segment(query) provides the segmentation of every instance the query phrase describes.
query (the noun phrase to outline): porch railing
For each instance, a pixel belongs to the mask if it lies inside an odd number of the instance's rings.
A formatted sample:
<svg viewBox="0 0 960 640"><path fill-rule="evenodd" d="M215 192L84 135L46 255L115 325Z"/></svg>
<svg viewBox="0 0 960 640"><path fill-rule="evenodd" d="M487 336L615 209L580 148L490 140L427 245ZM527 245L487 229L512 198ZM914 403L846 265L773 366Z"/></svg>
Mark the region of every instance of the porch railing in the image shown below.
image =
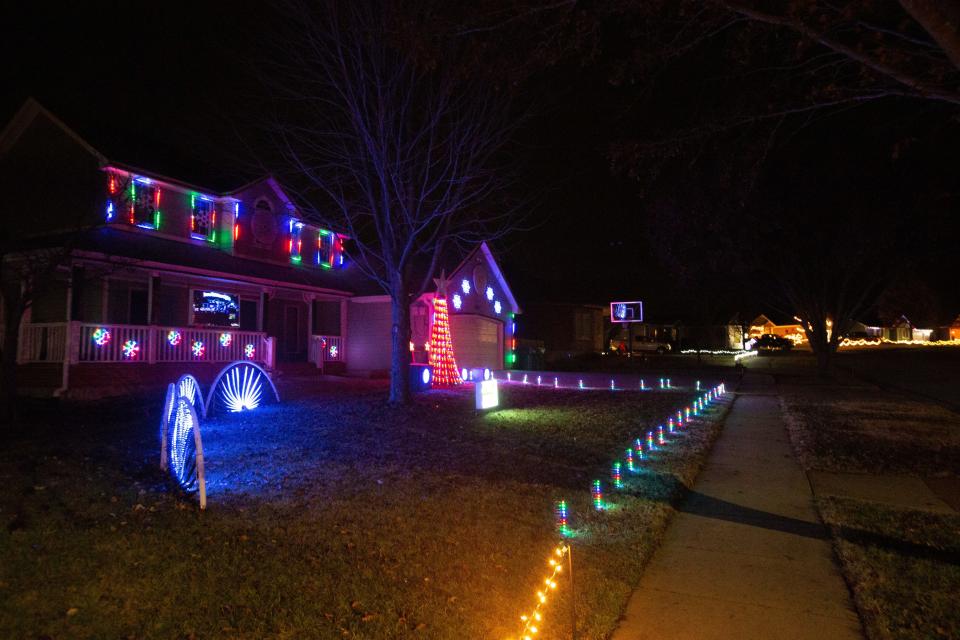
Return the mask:
<svg viewBox="0 0 960 640"><path fill-rule="evenodd" d="M74 323L76 327L76 361L81 362L225 362L244 359L270 364L271 344L265 333L245 331L152 326Z"/></svg>
<svg viewBox="0 0 960 640"><path fill-rule="evenodd" d="M20 326L17 361L21 363L48 362L63 362L66 354L68 323L39 323L33 324L25 323Z"/></svg>
<svg viewBox="0 0 960 640"><path fill-rule="evenodd" d="M317 365L317 367L322 367L324 362L342 362L345 358L343 339L342 336L312 335L310 340L308 358L309 361Z"/></svg>

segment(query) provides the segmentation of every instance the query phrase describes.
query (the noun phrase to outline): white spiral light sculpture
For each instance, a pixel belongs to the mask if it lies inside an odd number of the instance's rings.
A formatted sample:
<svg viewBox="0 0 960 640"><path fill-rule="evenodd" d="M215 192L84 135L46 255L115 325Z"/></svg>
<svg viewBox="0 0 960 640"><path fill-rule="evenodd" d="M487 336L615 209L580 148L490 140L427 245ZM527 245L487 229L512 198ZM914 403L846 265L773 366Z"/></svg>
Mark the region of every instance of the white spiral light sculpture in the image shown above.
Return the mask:
<svg viewBox="0 0 960 640"><path fill-rule="evenodd" d="M188 492L199 492L200 509L206 508L206 491L203 458L203 452L199 420L193 405L185 396L179 396L175 404L169 437L169 461L171 474L181 487Z"/></svg>
<svg viewBox="0 0 960 640"><path fill-rule="evenodd" d="M228 365L218 374L209 392L206 404L206 413L216 406L230 412L254 410L266 402L279 401L279 395L269 375L257 364L247 361L237 361Z"/></svg>
<svg viewBox="0 0 960 640"><path fill-rule="evenodd" d="M192 404L199 415L205 413L205 407L203 395L200 389L199 383L195 377L189 374L185 374L180 377L176 384L176 391L178 396L186 397Z"/></svg>

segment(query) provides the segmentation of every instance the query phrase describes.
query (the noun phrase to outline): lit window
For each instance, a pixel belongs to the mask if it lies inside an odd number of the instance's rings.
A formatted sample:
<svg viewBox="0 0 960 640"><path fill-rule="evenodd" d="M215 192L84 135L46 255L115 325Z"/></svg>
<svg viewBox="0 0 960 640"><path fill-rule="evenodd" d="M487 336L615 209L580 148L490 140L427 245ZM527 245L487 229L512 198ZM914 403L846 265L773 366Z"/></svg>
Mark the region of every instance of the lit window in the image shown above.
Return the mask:
<svg viewBox="0 0 960 640"><path fill-rule="evenodd" d="M302 249L302 231L305 224L292 218L289 221L289 230L288 249L291 257L291 261L295 263L300 263L302 259L301 251Z"/></svg>
<svg viewBox="0 0 960 640"><path fill-rule="evenodd" d="M160 189L147 178L138 178L130 182L130 198L129 223L145 228L159 229L160 224Z"/></svg>
<svg viewBox="0 0 960 640"><path fill-rule="evenodd" d="M191 220L191 234L194 238L206 240L213 242L216 240L216 213L215 206L212 200L201 196L193 195L191 198L192 207Z"/></svg>

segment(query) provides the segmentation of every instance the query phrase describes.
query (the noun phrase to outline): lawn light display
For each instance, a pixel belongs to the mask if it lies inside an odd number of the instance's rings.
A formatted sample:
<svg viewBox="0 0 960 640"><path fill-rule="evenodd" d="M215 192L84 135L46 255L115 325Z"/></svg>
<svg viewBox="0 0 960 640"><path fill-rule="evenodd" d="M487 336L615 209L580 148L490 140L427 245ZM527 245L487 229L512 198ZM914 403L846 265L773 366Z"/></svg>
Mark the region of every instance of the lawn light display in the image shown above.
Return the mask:
<svg viewBox="0 0 960 640"><path fill-rule="evenodd" d="M604 508L603 495L601 481L599 480L594 480L592 486L592 494L593 504L596 511L602 511Z"/></svg>
<svg viewBox="0 0 960 640"><path fill-rule="evenodd" d="M556 503L555 514L557 530L560 535L565 537L569 534L568 521L568 510L566 500L561 500Z"/></svg>
<svg viewBox="0 0 960 640"><path fill-rule="evenodd" d="M205 415L209 415L210 411L224 410L228 412L236 412L254 410L266 402L279 402L279 396L273 383L266 372L257 364L240 360L225 366L214 380L208 395Z"/></svg>
<svg viewBox="0 0 960 640"><path fill-rule="evenodd" d="M205 408L204 399L197 380L193 375L185 374L178 379L175 385L177 395L185 397L189 400L196 410L198 415L205 415Z"/></svg>
<svg viewBox="0 0 960 640"><path fill-rule="evenodd" d="M454 356L446 294L448 281L443 274L441 277L434 280L437 286L437 291L433 301L434 313L430 334L429 351L428 361L433 371L433 385L438 386L455 386L463 383ZM469 281L463 280L465 294L469 293Z"/></svg>
<svg viewBox="0 0 960 640"><path fill-rule="evenodd" d="M654 451L661 447L665 449L669 444L664 426L656 428L659 445L654 444L654 431L647 431L645 442L641 437L634 438L632 447L624 450L627 470L633 473L638 472L637 463L645 460L644 451ZM547 601L548 590L537 591L538 605L532 614L520 616L524 626L520 637L524 640L533 640L541 630L543 618L541 608ZM551 559L550 566L554 568L554 573L544 581L548 589L555 589L557 585L555 578L561 567L561 559L565 556L570 560L571 548L566 542L562 542L555 550L556 559ZM568 537L570 533L566 500L555 502L554 513L557 531L561 537ZM705 410L713 401L721 398L726 393L724 384L719 384L705 393L693 403L695 416L701 409ZM605 512L608 506L604 500L601 480L593 480L591 486L591 495L594 508L599 513ZM622 464L619 460L612 463L610 472L611 484L617 489L624 489L624 480L622 476ZM676 427L685 424L690 426L690 407L686 407L686 421L682 420L683 410L676 411ZM674 421L672 412L667 419L667 423L670 427L669 435L682 435L682 430L673 431ZM663 387L669 388L666 378ZM578 387L583 388L582 379ZM573 586L571 573L571 591Z"/></svg>
<svg viewBox="0 0 960 640"><path fill-rule="evenodd" d="M169 427L178 396L176 385L172 383L168 385L161 417L160 432L161 451L160 456L160 469L166 471L168 468L168 437Z"/></svg>
<svg viewBox="0 0 960 640"><path fill-rule="evenodd" d="M175 403L169 431L169 469L172 476L185 491L199 493L200 509L206 509L206 489L204 473L203 452L199 419L192 403L185 397L179 396Z"/></svg>
<svg viewBox="0 0 960 640"><path fill-rule="evenodd" d="M431 389L432 377L432 372L429 365L425 364L410 364L409 375L410 386L412 391L425 391Z"/></svg>
<svg viewBox="0 0 960 640"><path fill-rule="evenodd" d="M521 633L522 640L532 640L538 632L543 620L543 610L548 601L548 594L557 588L556 580L563 567L564 559L570 560L570 547L566 544L561 544L554 549L554 554L548 561L548 575L544 580L544 586L536 592L537 603L531 613L521 616L520 620L524 623Z"/></svg>
<svg viewBox="0 0 960 640"><path fill-rule="evenodd" d="M499 404L499 397L497 380L491 379L476 382L475 387L475 392L476 410L484 410L497 407Z"/></svg>

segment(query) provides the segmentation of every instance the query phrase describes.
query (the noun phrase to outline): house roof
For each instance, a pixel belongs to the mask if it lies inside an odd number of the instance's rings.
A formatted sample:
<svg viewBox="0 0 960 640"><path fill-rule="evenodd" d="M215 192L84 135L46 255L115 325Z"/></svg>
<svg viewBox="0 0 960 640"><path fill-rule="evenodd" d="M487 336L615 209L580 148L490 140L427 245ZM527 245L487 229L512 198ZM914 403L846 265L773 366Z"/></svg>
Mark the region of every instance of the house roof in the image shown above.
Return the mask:
<svg viewBox="0 0 960 640"><path fill-rule="evenodd" d="M454 274L460 271L465 265L469 263L478 252L482 254L505 295L510 308L516 313L521 314L522 310L518 304L502 272L487 243L485 241L467 255L450 273Z"/></svg>
<svg viewBox="0 0 960 640"><path fill-rule="evenodd" d="M99 227L75 233L61 234L39 238L29 248L67 246L74 255L113 259L118 258L146 266L168 266L174 270L195 270L206 275L243 280L270 281L288 285L356 295L374 295L382 292L375 284L363 275L357 266L349 263L342 269L329 270L300 265L287 265L244 258L213 247L165 238L131 229Z"/></svg>
<svg viewBox="0 0 960 640"><path fill-rule="evenodd" d="M111 166L202 192L224 196L229 195L238 190L238 185L247 185L255 183L268 177L263 175L255 176L236 167L236 163L215 163L206 159L210 154L197 152L195 145L179 146L167 140L149 139L142 135L118 135L116 131L97 131L90 127L81 133L69 126L33 98L28 98L0 133L0 154L12 145L37 117L45 118L58 127L98 160L101 166ZM193 176L190 181L177 177L183 175Z"/></svg>

